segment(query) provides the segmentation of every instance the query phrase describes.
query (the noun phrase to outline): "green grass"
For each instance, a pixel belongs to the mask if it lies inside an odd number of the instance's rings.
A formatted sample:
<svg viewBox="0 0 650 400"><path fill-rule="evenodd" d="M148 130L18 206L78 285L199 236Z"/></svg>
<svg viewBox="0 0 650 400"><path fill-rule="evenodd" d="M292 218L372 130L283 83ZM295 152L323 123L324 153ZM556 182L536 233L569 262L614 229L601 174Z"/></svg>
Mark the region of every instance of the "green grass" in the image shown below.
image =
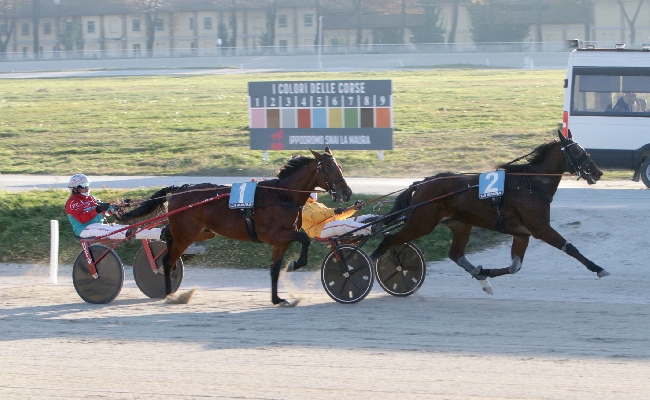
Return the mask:
<svg viewBox="0 0 650 400"><path fill-rule="evenodd" d="M69 195L67 191L57 190L39 191L35 190L22 192L0 192L0 262L12 262L45 263L49 261L50 220L55 219L59 221L60 263L72 264L82 248L76 240L64 211L64 205ZM218 237L202 243L206 246L206 253L193 258L185 264L213 267L258 268L269 267L271 258L271 246L244 242ZM416 241L428 262L446 257L451 241L451 233L447 228L440 226L430 235ZM102 200L112 202L119 199L130 198L146 198L152 194L153 190L94 190L93 195ZM506 236L483 230L477 230L468 247L470 251L486 247L502 241ZM329 249L315 241L310 248L309 268L318 268ZM132 265L132 260L140 246L138 242L121 244L116 251L125 264ZM298 258L301 245L294 243L289 250L284 262ZM376 239L363 248L370 253L379 244ZM393 204L385 204L377 213L386 213ZM362 196L354 199L368 199L375 196ZM328 200L322 199L326 203L333 206Z"/></svg>
<svg viewBox="0 0 650 400"><path fill-rule="evenodd" d="M383 161L378 160L376 151L334 151L347 176L384 177L422 177L445 171L484 171L527 153L538 145L554 138L562 113L564 71L436 69L432 70L343 73L288 73L196 76L5 80L0 87L0 173L48 174L69 175L76 173L118 175L193 175L268 176L285 163L289 156L302 152L270 152L268 161L262 160L262 152L249 150L247 98L247 82L269 80L380 79L392 79L394 95L394 150L385 152ZM49 219L61 220L61 262L71 263L81 249L70 232L63 208L68 193L55 191L17 193L0 192L0 261L43 262L49 258ZM207 254L194 260L210 265L245 266L268 266L271 249L267 246L216 239L208 243ZM447 253L450 239L449 231L442 226L431 235L418 241L428 260L439 259ZM145 192L95 191L100 198L143 197ZM479 230L474 236L477 246L488 246L502 237ZM120 255L129 265L138 246L126 244L117 249ZM315 266L325 253L323 246L314 244L310 264ZM630 171L607 171L604 179L630 179ZM296 244L289 252L298 253Z"/></svg>
<svg viewBox="0 0 650 400"><path fill-rule="evenodd" d="M339 151L335 153L348 176L420 176L442 171L471 171L482 170L510 160L553 138L562 114L563 71L459 70L440 70L343 73L283 73L248 75L172 77L138 77L6 80L0 87L0 173L55 174L63 175L81 172L88 174L225 175L266 175L274 171L296 152L271 152L269 161L262 161L262 152L249 150L247 98L247 81L262 80L374 79L392 79L394 91L394 150L385 152L385 160L379 161L375 151Z"/></svg>

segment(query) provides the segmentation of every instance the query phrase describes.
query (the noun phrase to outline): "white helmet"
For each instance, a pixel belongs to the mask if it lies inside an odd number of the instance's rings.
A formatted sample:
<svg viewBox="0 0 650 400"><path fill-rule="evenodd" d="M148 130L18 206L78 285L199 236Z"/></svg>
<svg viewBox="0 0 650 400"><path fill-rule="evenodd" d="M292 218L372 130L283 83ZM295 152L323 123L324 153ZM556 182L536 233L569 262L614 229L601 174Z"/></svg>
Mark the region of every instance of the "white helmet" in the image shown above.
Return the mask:
<svg viewBox="0 0 650 400"><path fill-rule="evenodd" d="M317 201L317 194L316 192L312 192L310 195L310 196L313 200Z"/></svg>
<svg viewBox="0 0 650 400"><path fill-rule="evenodd" d="M68 186L70 188L76 188L80 186L84 187L89 186L89 181L87 177L83 174L77 174L73 176L70 179Z"/></svg>

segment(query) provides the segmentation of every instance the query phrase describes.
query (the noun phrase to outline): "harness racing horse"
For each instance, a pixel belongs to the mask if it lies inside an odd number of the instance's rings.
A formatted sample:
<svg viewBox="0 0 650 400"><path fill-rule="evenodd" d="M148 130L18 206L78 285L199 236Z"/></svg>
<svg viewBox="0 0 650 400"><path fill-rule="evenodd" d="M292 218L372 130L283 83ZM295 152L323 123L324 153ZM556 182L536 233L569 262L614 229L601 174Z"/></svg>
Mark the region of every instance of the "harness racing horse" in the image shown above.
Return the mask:
<svg viewBox="0 0 650 400"><path fill-rule="evenodd" d="M306 265L310 238L301 230L301 211L311 192L317 187L327 190L338 203L348 201L352 193L343 176L342 171L327 147L322 155L311 150L314 157L298 156L291 158L287 164L278 171L276 179L258 182L256 193L254 214L247 216L252 223L252 230L247 227L246 217L242 211L228 207L230 187L208 184L172 186L161 189L142 205L128 212L116 215L118 222L132 221L161 210L167 201L166 194L173 193L168 203L168 212L223 194L223 197L170 215L168 227L163 230L168 252L163 261L166 295L171 293L171 269L191 243L214 238L217 234L229 238L242 241L259 241L273 246L271 267L272 303L281 306L294 305L279 297L277 291L277 283L283 258L291 242L298 241L302 246L300 255L294 266L294 270Z"/></svg>
<svg viewBox="0 0 650 400"><path fill-rule="evenodd" d="M530 236L543 241L575 258L600 277L610 275L607 271L586 258L569 242L550 226L550 204L565 171L584 179L591 185L600 179L602 173L582 147L572 139L571 133L566 137L558 130L559 139L539 146L530 154L498 167L506 171L504 194L500 199L479 199L476 189L478 185L479 175L443 173L413 184L406 191L399 195L389 215L394 213L393 220L405 214L405 223L401 230L393 234L387 234L372 255L374 261L395 245L406 243L428 234L441 222L451 230L454 235L448 257L476 278L487 293L492 294L492 288L487 279L507 274L513 274L520 270ZM471 264L465 257L465 249L470 237L472 225L512 235L511 266L499 269L486 269ZM515 165L514 163L525 158L527 163ZM399 211L408 208L407 212Z"/></svg>

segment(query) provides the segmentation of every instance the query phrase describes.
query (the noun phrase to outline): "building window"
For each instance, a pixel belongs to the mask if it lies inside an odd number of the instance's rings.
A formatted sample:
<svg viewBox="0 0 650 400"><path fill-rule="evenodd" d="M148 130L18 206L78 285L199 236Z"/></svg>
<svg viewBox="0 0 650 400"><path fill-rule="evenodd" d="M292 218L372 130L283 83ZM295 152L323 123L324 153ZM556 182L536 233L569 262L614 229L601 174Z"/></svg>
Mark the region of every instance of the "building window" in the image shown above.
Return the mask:
<svg viewBox="0 0 650 400"><path fill-rule="evenodd" d="M139 32L140 30L140 20L138 19L133 19L132 22L132 31L135 32Z"/></svg>
<svg viewBox="0 0 650 400"><path fill-rule="evenodd" d="M22 23L22 35L24 36L28 36L30 34L29 29L29 23Z"/></svg>
<svg viewBox="0 0 650 400"><path fill-rule="evenodd" d="M66 33L68 33L72 32L72 22L66 21L65 24L65 28L64 28Z"/></svg>
<svg viewBox="0 0 650 400"><path fill-rule="evenodd" d="M288 41L286 40L279 40L280 51L282 52L286 52L287 50Z"/></svg>
<svg viewBox="0 0 650 400"><path fill-rule="evenodd" d="M49 35L52 33L51 30L51 23L49 22L45 22L43 26L43 34L45 35Z"/></svg>
<svg viewBox="0 0 650 400"><path fill-rule="evenodd" d="M28 51L28 47L22 47L22 50L23 56L26 56Z"/></svg>
<svg viewBox="0 0 650 400"><path fill-rule="evenodd" d="M87 33L94 33L95 31L95 21L88 21L87 24Z"/></svg>
<svg viewBox="0 0 650 400"><path fill-rule="evenodd" d="M194 19L195 18L191 17L189 19L189 28L190 30L194 30Z"/></svg>
<svg viewBox="0 0 650 400"><path fill-rule="evenodd" d="M155 29L158 31L163 31L164 29L164 20L162 19L156 19L155 24Z"/></svg>
<svg viewBox="0 0 650 400"><path fill-rule="evenodd" d="M0 24L0 35L6 35L7 33L7 25L5 24Z"/></svg>
<svg viewBox="0 0 650 400"><path fill-rule="evenodd" d="M311 14L304 14L304 25L305 27L309 27L313 26L313 15Z"/></svg>
<svg viewBox="0 0 650 400"><path fill-rule="evenodd" d="M212 18L210 17L204 17L204 29L208 30L212 29Z"/></svg>
<svg viewBox="0 0 650 400"><path fill-rule="evenodd" d="M135 57L139 57L140 55L140 44L133 44L133 53Z"/></svg>
<svg viewBox="0 0 650 400"><path fill-rule="evenodd" d="M287 16L285 15L279 15L278 18L278 26L281 28L286 28L287 26Z"/></svg>
<svg viewBox="0 0 650 400"><path fill-rule="evenodd" d="M234 25L236 21L236 19L235 21L236 15L231 14L228 18L228 28L233 28Z"/></svg>

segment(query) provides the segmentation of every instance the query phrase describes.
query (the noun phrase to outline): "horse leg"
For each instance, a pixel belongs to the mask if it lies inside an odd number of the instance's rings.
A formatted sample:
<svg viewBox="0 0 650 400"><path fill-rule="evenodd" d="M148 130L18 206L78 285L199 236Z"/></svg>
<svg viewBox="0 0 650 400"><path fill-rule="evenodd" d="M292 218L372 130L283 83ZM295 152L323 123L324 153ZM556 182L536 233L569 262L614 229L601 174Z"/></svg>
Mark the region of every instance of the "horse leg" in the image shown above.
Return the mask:
<svg viewBox="0 0 650 400"><path fill-rule="evenodd" d="M554 247L558 248L579 261L589 270L596 273L599 278L610 275L607 271L582 255L575 246L565 239L549 225L546 225L536 229L528 228L534 237L543 241Z"/></svg>
<svg viewBox="0 0 650 400"><path fill-rule="evenodd" d="M282 261L287 250L291 242L282 242L282 243L273 245L272 260L270 272L272 283L272 303L275 305L285 306L289 306L294 305L279 297L277 288L278 282Z"/></svg>
<svg viewBox="0 0 650 400"><path fill-rule="evenodd" d="M481 284L482 290L489 294L494 294L490 283L487 279L489 277L482 272L484 271L480 265L476 267L465 258L465 249L470 237L472 226L469 224L453 221L444 224L452 231L453 238L449 253L448 255L450 259L473 276Z"/></svg>
<svg viewBox="0 0 650 400"><path fill-rule="evenodd" d="M295 261L291 261L287 267L286 272L293 272L306 265L308 260L308 250L311 240L307 234L303 231L299 231L296 235L296 241L300 242L302 246L301 251L299 258Z"/></svg>
<svg viewBox="0 0 650 400"><path fill-rule="evenodd" d="M193 235L173 235L169 224L163 231L167 247L167 252L163 257L162 261L163 265L165 281L165 294L168 295L172 293L172 286L171 273L175 266L177 261L192 242Z"/></svg>
<svg viewBox="0 0 650 400"><path fill-rule="evenodd" d="M510 266L504 268L494 269L482 269L479 274L492 278L508 274L514 274L521 269L523 258L529 242L529 235L519 235L517 236L513 236L513 240L511 248L511 255L512 261Z"/></svg>

